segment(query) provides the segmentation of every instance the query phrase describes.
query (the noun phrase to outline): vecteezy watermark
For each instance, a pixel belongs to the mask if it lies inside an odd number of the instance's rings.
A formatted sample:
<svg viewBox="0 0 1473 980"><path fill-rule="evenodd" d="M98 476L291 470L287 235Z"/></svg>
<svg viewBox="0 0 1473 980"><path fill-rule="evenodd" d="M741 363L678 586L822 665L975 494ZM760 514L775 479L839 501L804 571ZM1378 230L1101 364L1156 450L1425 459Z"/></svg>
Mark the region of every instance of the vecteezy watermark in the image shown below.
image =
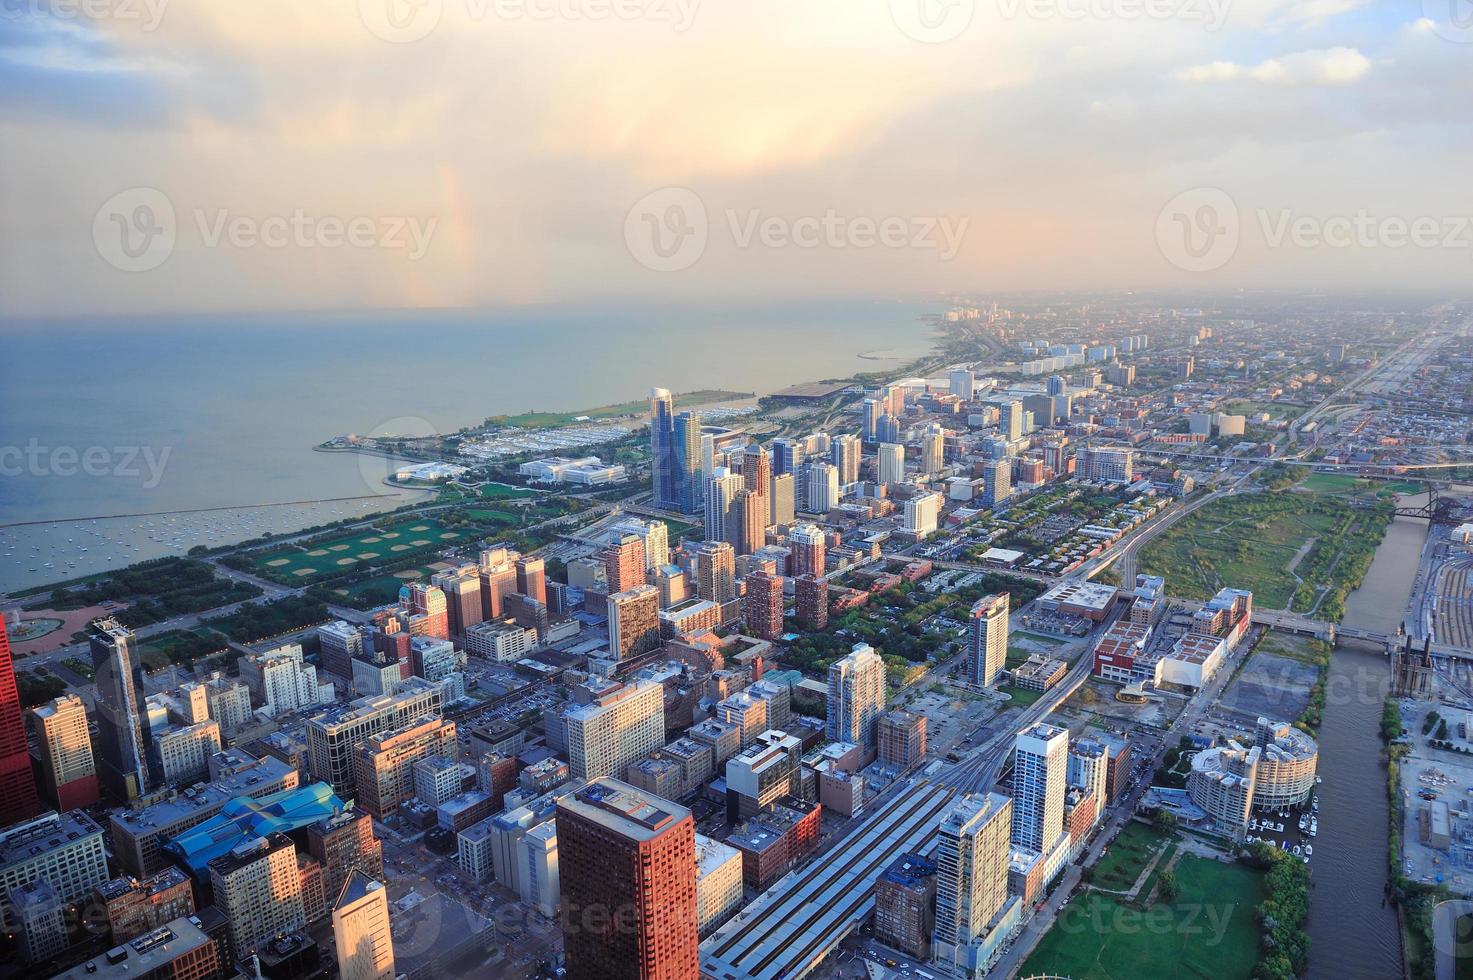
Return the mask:
<svg viewBox="0 0 1473 980"><path fill-rule="evenodd" d="M1442 39L1461 44L1473 44L1473 0L1422 0L1422 9L1427 20L1431 22L1433 32Z"/></svg>
<svg viewBox="0 0 1473 980"><path fill-rule="evenodd" d="M940 261L951 261L959 251L971 222L969 217L844 215L832 207L820 213L793 216L764 213L760 208L725 209L723 226L735 248L861 250L875 249L935 251ZM624 226L625 245L638 263L656 272L682 271L695 265L704 254L713 230L703 199L688 188L670 187L652 192L635 203L626 214Z"/></svg>
<svg viewBox="0 0 1473 980"><path fill-rule="evenodd" d="M1156 241L1163 255L1172 264L1187 271L1204 272L1221 268L1236 254L1240 235L1240 223L1236 204L1226 192L1216 188L1197 188L1180 193L1170 200L1158 214L1155 230Z"/></svg>
<svg viewBox="0 0 1473 980"><path fill-rule="evenodd" d="M223 208L195 208L190 212L199 242L210 250L224 245L239 249L377 249L403 252L411 262L426 255L438 226L438 218L403 215L318 215L299 208L288 213L265 215L238 214ZM125 272L144 272L160 267L173 253L178 239L178 222L172 201L158 189L143 187L122 191L105 202L93 216L93 241L100 256L111 265Z"/></svg>
<svg viewBox="0 0 1473 980"><path fill-rule="evenodd" d="M477 23L491 19L503 21L640 21L669 24L677 34L688 30L694 21L700 0L452 0L463 6L466 19ZM366 28L376 37L392 43L411 43L424 39L436 30L444 15L448 0L358 0L359 16Z"/></svg>
<svg viewBox="0 0 1473 980"><path fill-rule="evenodd" d="M0 446L0 476L72 477L76 476L105 477L139 481L144 489L155 489L162 479L173 447L129 446L105 447L46 446L33 437L23 446Z"/></svg>
<svg viewBox="0 0 1473 980"><path fill-rule="evenodd" d="M914 40L930 44L944 43L960 37L970 26L976 14L976 0L888 0L892 20L902 33Z"/></svg>
<svg viewBox="0 0 1473 980"><path fill-rule="evenodd" d="M1109 903L1100 903L1093 906L1088 915L1061 918L1057 927L1066 935L1114 933L1124 935L1180 935L1197 937L1194 941L1196 945L1211 948L1221 943L1236 909L1234 905L1187 903L1155 906L1147 911Z"/></svg>
<svg viewBox="0 0 1473 980"><path fill-rule="evenodd" d="M1304 213L1291 208L1257 208L1252 213L1264 246L1271 249L1450 249L1473 250L1473 215L1415 215L1378 214L1367 209L1328 215ZM1240 247L1244 221L1235 200L1219 188L1197 188L1177 194L1158 214L1155 231L1157 244L1166 260L1185 271L1204 272L1222 268L1232 260Z"/></svg>
<svg viewBox="0 0 1473 980"><path fill-rule="evenodd" d="M158 30L170 0L0 0L0 20L18 20L44 16L64 20L110 21L125 23L137 23L139 30L146 33Z"/></svg>
<svg viewBox="0 0 1473 980"><path fill-rule="evenodd" d="M1232 0L996 0L999 14L1005 19L1055 20L1069 22L1100 21L1201 23L1209 31L1219 30L1226 19Z"/></svg>

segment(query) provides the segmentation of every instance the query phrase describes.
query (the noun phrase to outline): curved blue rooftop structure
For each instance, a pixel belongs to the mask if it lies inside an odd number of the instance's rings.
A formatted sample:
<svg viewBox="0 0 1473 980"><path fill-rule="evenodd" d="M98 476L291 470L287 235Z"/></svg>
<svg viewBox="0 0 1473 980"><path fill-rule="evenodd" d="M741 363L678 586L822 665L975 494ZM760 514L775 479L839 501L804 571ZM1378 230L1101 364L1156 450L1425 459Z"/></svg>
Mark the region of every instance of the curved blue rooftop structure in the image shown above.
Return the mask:
<svg viewBox="0 0 1473 980"><path fill-rule="evenodd" d="M344 812L345 805L328 784L318 782L258 798L238 797L227 802L219 814L167 841L163 846L165 850L179 857L196 878L207 876L209 862L228 853L246 840L275 833L289 833Z"/></svg>

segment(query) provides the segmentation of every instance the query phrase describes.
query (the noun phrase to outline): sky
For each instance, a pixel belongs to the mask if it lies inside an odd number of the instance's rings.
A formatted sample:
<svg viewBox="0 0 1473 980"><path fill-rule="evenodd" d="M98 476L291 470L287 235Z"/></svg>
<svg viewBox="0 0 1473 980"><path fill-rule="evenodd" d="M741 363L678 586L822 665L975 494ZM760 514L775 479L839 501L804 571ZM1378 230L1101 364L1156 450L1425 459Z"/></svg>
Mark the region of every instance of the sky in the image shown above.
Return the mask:
<svg viewBox="0 0 1473 980"><path fill-rule="evenodd" d="M1473 6L1466 0L1374 4L1358 0L238 0L0 0L0 318L109 313L490 306L591 301L712 301L861 295L950 296L1033 290L1130 289L1367 289L1464 296L1473 270L1473 197L1467 190L1473 110Z"/></svg>

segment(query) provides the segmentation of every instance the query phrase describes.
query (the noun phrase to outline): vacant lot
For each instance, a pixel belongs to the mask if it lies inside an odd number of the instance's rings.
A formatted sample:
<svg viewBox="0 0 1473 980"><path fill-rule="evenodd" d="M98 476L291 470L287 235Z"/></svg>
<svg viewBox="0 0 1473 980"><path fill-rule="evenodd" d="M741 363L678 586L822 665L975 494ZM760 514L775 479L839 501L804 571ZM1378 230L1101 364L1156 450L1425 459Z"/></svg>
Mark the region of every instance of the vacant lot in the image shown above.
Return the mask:
<svg viewBox="0 0 1473 980"><path fill-rule="evenodd" d="M1141 571L1165 576L1172 594L1206 600L1224 586L1252 590L1258 605L1273 609L1289 608L1333 621L1339 620L1344 596L1360 581L1390 517L1387 504L1356 505L1339 497L1318 493L1277 492L1238 495L1217 500L1178 522L1146 547L1140 559Z"/></svg>
<svg viewBox="0 0 1473 980"><path fill-rule="evenodd" d="M1250 976L1257 958L1259 929L1253 913L1265 896L1262 874L1239 864L1231 865L1187 854L1174 867L1178 896L1170 902L1158 901L1147 911L1098 893L1088 893L1073 899L1024 965L1021 976L1059 975L1077 980L1135 980L1142 977L1164 980L1211 978L1215 980L1241 980Z"/></svg>

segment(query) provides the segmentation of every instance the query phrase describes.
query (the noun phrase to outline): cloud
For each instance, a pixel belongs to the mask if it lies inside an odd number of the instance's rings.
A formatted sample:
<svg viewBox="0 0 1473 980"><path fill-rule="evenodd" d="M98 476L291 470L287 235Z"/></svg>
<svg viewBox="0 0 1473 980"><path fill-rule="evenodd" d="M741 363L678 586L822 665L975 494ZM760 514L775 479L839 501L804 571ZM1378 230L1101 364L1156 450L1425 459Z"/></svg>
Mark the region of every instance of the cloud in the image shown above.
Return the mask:
<svg viewBox="0 0 1473 980"><path fill-rule="evenodd" d="M1371 68L1371 61L1354 48L1338 47L1333 49L1304 51L1277 58L1270 58L1251 66L1229 61L1216 61L1191 67L1176 73L1179 80L1196 83L1209 83L1247 80L1282 85L1329 87L1349 85L1363 78Z"/></svg>

